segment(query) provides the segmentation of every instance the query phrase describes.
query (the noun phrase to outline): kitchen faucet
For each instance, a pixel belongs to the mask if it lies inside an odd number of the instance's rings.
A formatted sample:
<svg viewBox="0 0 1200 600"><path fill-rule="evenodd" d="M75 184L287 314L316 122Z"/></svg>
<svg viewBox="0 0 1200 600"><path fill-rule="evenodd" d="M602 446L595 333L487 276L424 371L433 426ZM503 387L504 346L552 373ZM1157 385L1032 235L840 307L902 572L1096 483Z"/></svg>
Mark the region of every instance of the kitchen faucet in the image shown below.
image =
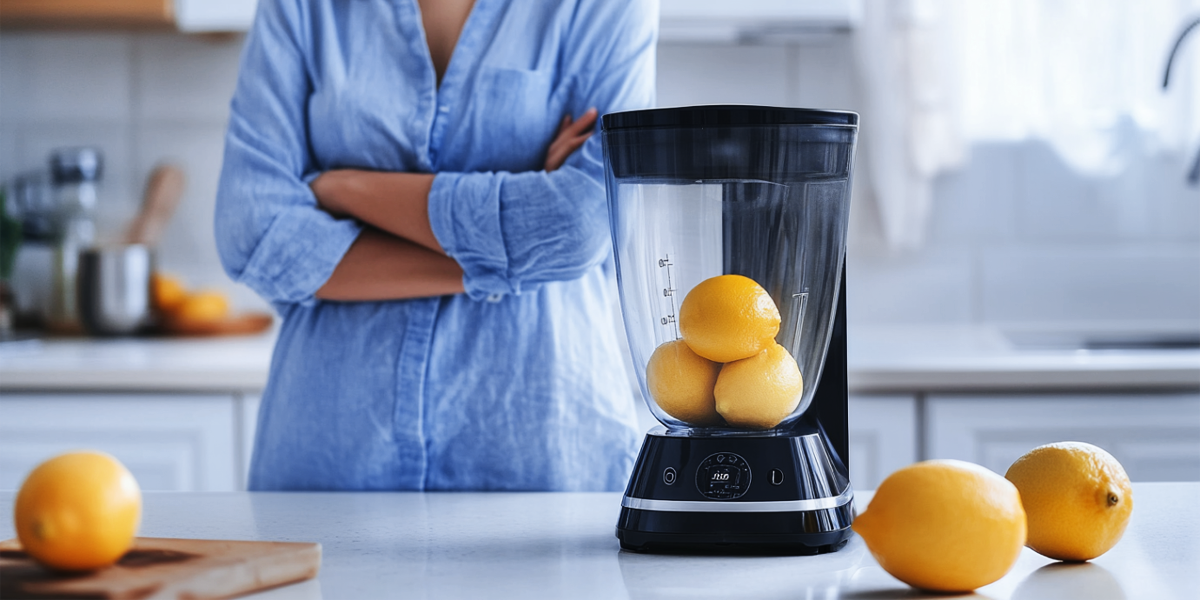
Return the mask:
<svg viewBox="0 0 1200 600"><path fill-rule="evenodd" d="M1169 83L1171 67L1178 51L1187 35L1200 25L1200 19L1196 19L1185 27L1175 42L1168 58L1163 81L1163 88L1166 89ZM1200 186L1200 148L1198 148L1195 160L1187 176L1188 183L1192 186Z"/></svg>

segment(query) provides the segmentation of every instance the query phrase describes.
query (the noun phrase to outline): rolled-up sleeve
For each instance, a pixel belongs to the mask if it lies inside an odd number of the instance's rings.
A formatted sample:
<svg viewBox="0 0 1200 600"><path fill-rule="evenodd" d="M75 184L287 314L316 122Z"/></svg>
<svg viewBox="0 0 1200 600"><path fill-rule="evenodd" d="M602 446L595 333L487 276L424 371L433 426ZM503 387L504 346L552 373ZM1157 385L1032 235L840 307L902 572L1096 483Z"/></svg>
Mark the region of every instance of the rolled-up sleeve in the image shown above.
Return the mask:
<svg viewBox="0 0 1200 600"><path fill-rule="evenodd" d="M319 208L307 182L316 175L311 158L304 114L311 86L303 50L307 15L290 0L261 0L255 21L243 51L239 78L233 99L215 213L216 242L224 269L234 280L247 285L269 301L280 303L311 302L316 291L326 282L362 229L351 219L336 219Z"/></svg>
<svg viewBox="0 0 1200 600"><path fill-rule="evenodd" d="M611 251L600 138L595 135L554 172L438 173L430 193L429 208L432 229L443 249L463 267L465 289L472 299L520 293L548 282L576 279L606 260ZM569 111L576 116L594 105L600 114L651 107L654 103L655 57L658 6L656 0L633 0L629 2L594 2L596 14L578 14L564 68L575 76L576 92Z"/></svg>

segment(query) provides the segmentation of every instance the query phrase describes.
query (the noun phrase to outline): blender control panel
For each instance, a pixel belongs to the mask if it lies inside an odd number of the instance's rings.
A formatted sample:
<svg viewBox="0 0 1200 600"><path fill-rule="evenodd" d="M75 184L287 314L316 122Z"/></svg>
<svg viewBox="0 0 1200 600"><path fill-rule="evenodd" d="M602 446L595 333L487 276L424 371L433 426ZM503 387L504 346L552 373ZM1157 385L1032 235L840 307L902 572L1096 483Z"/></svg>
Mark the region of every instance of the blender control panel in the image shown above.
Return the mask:
<svg viewBox="0 0 1200 600"><path fill-rule="evenodd" d="M696 482L699 492L707 498L719 500L735 499L745 494L751 482L751 470L746 460L737 454L726 452L720 452L708 456L697 469Z"/></svg>

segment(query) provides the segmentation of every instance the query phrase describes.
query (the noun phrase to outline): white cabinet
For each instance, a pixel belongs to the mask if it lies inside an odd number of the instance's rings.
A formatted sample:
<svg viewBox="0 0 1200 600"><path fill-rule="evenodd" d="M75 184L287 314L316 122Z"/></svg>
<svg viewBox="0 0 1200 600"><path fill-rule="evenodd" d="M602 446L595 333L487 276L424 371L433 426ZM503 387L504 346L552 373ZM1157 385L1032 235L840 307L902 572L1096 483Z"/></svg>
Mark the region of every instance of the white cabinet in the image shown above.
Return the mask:
<svg viewBox="0 0 1200 600"><path fill-rule="evenodd" d="M252 24L257 5L257 0L175 0L175 17L178 30L186 32L225 31L246 31Z"/></svg>
<svg viewBox="0 0 1200 600"><path fill-rule="evenodd" d="M257 401L236 395L168 394L76 394L6 393L0 396L0 490L16 490L27 473L36 465L54 455L74 449L95 449L111 453L131 470L143 490L196 491L230 491L243 489L253 426L246 423L248 412L257 408Z"/></svg>
<svg viewBox="0 0 1200 600"><path fill-rule="evenodd" d="M1085 441L1104 448L1118 459L1134 481L1200 481L1200 394L1088 394L1010 395L931 395L926 400L927 458L953 458L978 463L1003 475L1015 459L1036 446L1057 441Z"/></svg>
<svg viewBox="0 0 1200 600"><path fill-rule="evenodd" d="M917 411L915 397L908 395L852 395L848 402L849 453L851 482L857 490L875 489L888 474L917 460Z"/></svg>

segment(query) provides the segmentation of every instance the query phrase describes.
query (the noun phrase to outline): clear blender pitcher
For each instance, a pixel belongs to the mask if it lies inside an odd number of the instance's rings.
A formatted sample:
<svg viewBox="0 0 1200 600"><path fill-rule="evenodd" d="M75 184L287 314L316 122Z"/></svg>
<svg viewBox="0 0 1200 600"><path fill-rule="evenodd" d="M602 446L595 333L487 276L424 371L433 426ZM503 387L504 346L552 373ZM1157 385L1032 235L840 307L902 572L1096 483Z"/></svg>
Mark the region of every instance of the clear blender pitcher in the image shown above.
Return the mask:
<svg viewBox="0 0 1200 600"><path fill-rule="evenodd" d="M623 548L636 551L747 550L807 554L834 552L847 543L853 518L853 489L849 482L844 291L844 254L858 116L849 112L743 106L697 106L607 114L602 120L608 200L623 319L641 392L662 426L648 431L622 501L616 534Z"/></svg>
<svg viewBox="0 0 1200 600"><path fill-rule="evenodd" d="M623 318L640 387L652 413L673 434L729 434L785 431L810 407L829 344L842 275L857 117L854 113L756 107L699 107L607 115L604 122L610 214ZM787 353L758 368L763 379L783 371L784 380L797 370L800 381L765 381L763 395L774 395L770 403L738 410L737 404L754 405L758 390L752 382L722 390L720 381L739 360L752 358L760 346L722 355L717 349L701 349L695 341L710 330L734 330L716 345L739 345L738 328L768 327L747 335L758 338L764 351L776 344ZM671 387L685 386L684 380L708 377L693 357L659 359L681 341L710 362L716 374L716 398L680 398ZM737 295L757 286L748 296L760 299L759 314L737 316ZM778 319L777 331L770 333L772 319ZM730 285L716 285L724 277Z"/></svg>

